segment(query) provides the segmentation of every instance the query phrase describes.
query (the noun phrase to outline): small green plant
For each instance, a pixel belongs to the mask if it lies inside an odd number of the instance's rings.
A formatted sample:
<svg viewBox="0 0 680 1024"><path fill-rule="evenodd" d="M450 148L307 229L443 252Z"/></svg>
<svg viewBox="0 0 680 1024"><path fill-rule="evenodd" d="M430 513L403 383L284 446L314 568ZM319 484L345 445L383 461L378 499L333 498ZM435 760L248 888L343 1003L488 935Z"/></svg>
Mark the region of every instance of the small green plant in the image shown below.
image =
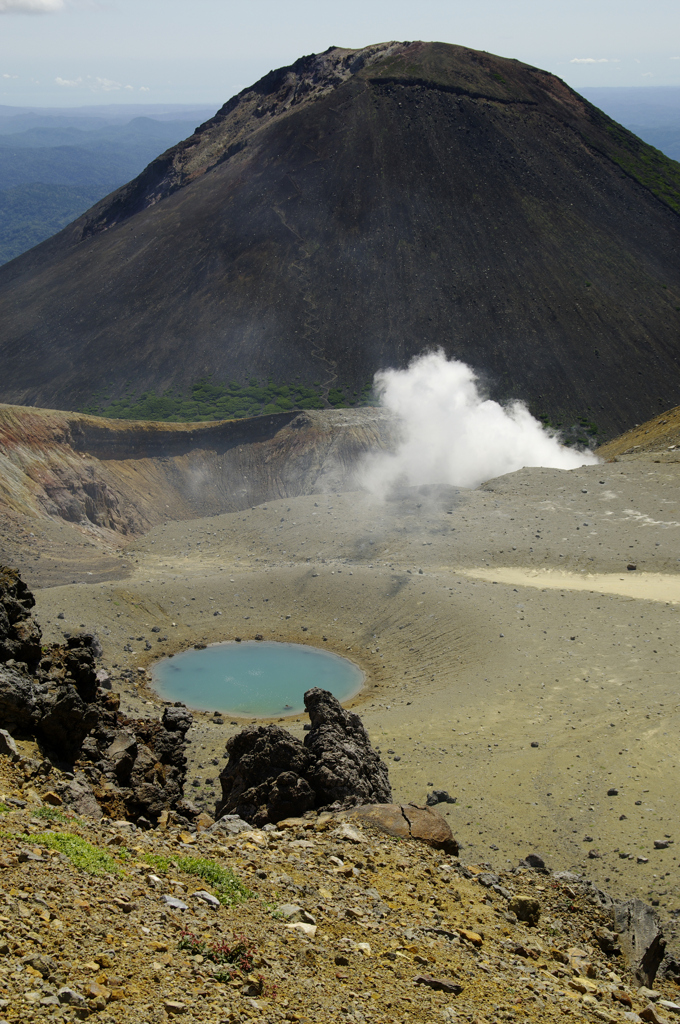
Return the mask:
<svg viewBox="0 0 680 1024"><path fill-rule="evenodd" d="M11 809L11 808L6 805L5 803L1 802L0 803L0 813L2 814L9 813Z"/></svg>
<svg viewBox="0 0 680 1024"><path fill-rule="evenodd" d="M176 864L178 870L199 878L212 887L217 897L223 905L232 906L246 901L253 896L253 892L243 884L232 871L207 858L188 856L180 857L173 861L166 856L151 854L145 854L143 859L157 870L166 873L171 865Z"/></svg>
<svg viewBox="0 0 680 1024"><path fill-rule="evenodd" d="M95 847L78 835L66 832L47 832L34 835L22 835L17 837L24 841L29 841L66 855L75 867L93 875L102 875L108 873L115 875L122 875L122 869L110 855L104 851Z"/></svg>
<svg viewBox="0 0 680 1024"><path fill-rule="evenodd" d="M67 816L62 811L55 807L47 806L42 806L35 811L35 816L45 820L54 821L67 821Z"/></svg>
<svg viewBox="0 0 680 1024"><path fill-rule="evenodd" d="M247 974L252 970L256 950L243 935L231 946L226 942L207 943L188 931L183 931L182 936L178 944L178 949L186 950L193 955L200 955L218 965L231 965L232 971L215 972L214 977L221 981L230 981L233 976L233 970L238 969Z"/></svg>

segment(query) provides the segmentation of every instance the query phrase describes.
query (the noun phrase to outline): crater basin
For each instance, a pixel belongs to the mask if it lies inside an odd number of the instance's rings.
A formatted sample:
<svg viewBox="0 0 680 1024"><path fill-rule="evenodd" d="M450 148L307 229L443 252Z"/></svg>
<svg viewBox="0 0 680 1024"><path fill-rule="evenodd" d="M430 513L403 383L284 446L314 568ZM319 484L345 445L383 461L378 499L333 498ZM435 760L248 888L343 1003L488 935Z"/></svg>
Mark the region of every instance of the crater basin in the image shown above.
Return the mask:
<svg viewBox="0 0 680 1024"><path fill-rule="evenodd" d="M217 643L200 650L193 649L158 662L152 671L154 687L164 700L181 701L191 708L254 717L272 717L298 714L304 710L304 692L315 686L328 690L341 702L353 697L361 688L365 677L363 671L350 660L311 646L288 643L261 641Z"/></svg>

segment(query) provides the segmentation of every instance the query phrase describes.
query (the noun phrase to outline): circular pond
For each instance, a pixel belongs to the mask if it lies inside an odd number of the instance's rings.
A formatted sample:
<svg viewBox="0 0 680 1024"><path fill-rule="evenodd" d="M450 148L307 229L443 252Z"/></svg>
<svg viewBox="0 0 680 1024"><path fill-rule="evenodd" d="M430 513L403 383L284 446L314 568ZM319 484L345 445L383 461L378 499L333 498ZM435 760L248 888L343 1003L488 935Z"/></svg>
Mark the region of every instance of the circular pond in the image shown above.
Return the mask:
<svg viewBox="0 0 680 1024"><path fill-rule="evenodd" d="M182 702L193 709L216 711L246 716L269 717L298 714L304 710L304 692L315 686L328 690L340 701L348 700L360 690L365 675L357 665L345 658L313 647L289 643L252 641L218 643L199 650L192 649L157 663L153 670L154 687L163 699Z"/></svg>

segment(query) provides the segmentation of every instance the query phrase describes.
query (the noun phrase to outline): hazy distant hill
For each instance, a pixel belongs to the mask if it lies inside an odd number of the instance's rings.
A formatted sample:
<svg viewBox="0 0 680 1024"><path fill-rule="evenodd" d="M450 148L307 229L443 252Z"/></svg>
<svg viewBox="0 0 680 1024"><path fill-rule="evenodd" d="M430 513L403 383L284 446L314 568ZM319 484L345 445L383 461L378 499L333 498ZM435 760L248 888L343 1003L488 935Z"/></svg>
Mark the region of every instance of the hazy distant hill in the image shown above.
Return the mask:
<svg viewBox="0 0 680 1024"><path fill-rule="evenodd" d="M51 113L0 107L0 263L6 262L58 231L104 196L137 175L153 158L192 133L197 123L213 112L205 108L170 111L174 120L159 120L169 115L160 106L157 116L134 116L137 108L110 108L97 108L97 112L57 110ZM141 108L153 113L154 107Z"/></svg>
<svg viewBox="0 0 680 1024"><path fill-rule="evenodd" d="M215 385L267 381L360 390L378 367L403 364L433 344L479 368L493 396L524 398L555 422L586 418L612 433L679 403L680 251L680 165L647 145L548 73L509 59L441 43L388 43L355 51L333 48L271 73L226 103L217 115L62 232L0 269L2 400L70 409L121 400L133 389L181 394L210 373Z"/></svg>

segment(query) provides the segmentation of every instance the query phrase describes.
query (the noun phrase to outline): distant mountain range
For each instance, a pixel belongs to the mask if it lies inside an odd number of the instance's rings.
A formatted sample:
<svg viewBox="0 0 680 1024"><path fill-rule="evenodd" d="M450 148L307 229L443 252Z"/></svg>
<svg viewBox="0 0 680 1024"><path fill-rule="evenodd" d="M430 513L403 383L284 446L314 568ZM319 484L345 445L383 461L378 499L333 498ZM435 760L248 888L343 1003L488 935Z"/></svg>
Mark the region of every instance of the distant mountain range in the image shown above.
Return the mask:
<svg viewBox="0 0 680 1024"><path fill-rule="evenodd" d="M377 368L403 365L433 345L477 368L493 398L527 400L532 410L558 426L584 422L607 437L680 402L680 252L680 165L641 140L548 72L508 59L444 43L394 42L353 50L334 48L273 72L228 101L212 118L65 229L0 269L0 399L9 402L75 409L131 408L150 392L167 397L168 415L181 415L182 401L200 379L219 405L240 402L271 379L273 405L296 388L307 388L323 402L359 398Z"/></svg>
<svg viewBox="0 0 680 1024"><path fill-rule="evenodd" d="M0 106L0 264L7 262L61 229L100 199L135 176L160 153L192 133L196 125L214 113L214 109L203 107L165 107L161 106L60 109L47 111Z"/></svg>

